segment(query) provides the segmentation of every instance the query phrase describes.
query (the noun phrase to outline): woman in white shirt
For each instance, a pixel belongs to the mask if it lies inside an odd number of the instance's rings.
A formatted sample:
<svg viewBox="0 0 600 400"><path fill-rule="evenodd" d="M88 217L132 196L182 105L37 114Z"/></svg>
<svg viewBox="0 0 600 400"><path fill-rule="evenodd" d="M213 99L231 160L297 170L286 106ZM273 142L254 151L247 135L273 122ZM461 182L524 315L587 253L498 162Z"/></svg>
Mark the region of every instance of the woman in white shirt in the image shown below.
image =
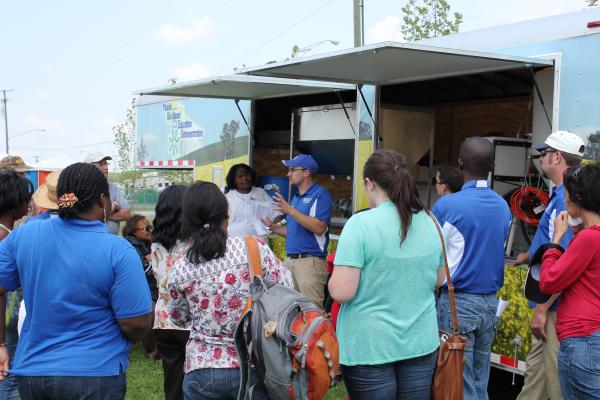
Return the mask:
<svg viewBox="0 0 600 400"><path fill-rule="evenodd" d="M267 192L262 188L255 186L257 182L257 177L255 171L248 165L242 163L232 166L227 175L226 180L227 185L225 189L226 198L229 204L229 220L228 235L233 236L244 237L248 235L266 235L267 231L261 219L266 218L277 221L282 219L282 214L274 210L274 206L273 201Z"/></svg>

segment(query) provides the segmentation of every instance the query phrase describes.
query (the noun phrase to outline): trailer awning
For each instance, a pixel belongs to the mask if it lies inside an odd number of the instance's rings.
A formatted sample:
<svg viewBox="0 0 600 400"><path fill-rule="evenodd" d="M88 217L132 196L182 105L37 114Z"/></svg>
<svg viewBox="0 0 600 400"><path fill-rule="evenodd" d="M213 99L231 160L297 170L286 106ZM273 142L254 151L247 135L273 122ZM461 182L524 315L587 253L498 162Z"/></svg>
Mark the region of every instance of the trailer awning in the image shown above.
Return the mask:
<svg viewBox="0 0 600 400"><path fill-rule="evenodd" d="M258 76L315 80L361 84L386 84L419 81L453 76L474 74L493 71L516 69L528 67L537 68L552 66L552 61L540 59L501 55L484 52L450 49L405 43L385 42L311 57L264 65L259 67L244 69L242 73Z"/></svg>
<svg viewBox="0 0 600 400"><path fill-rule="evenodd" d="M221 98L243 100L265 99L279 97L323 93L335 90L355 90L355 85L316 81L310 81L240 75L232 75L221 77L215 77L207 79L187 82L145 90L136 91L134 94L142 95L188 97Z"/></svg>

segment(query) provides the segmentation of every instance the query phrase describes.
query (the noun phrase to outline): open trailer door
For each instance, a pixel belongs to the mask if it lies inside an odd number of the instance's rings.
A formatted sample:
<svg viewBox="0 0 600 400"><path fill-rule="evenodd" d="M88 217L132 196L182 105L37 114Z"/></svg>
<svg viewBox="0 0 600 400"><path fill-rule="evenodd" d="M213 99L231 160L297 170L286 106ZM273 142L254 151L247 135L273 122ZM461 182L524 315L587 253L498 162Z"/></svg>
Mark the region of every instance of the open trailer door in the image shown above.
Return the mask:
<svg viewBox="0 0 600 400"><path fill-rule="evenodd" d="M558 82L553 59L531 58L426 46L413 44L387 42L322 55L266 65L241 71L250 75L355 83L358 88L359 133L357 140L354 176L355 210L367 206L362 181L362 166L374 149L398 145L398 151L418 151L411 157L429 170L426 178L433 176L432 163L434 157L453 164L457 161L458 144L465 138L458 136L453 144L443 147L437 142L447 131L437 127L445 122L440 119L431 120L431 114L422 108L424 103L437 111L436 104L453 101L453 95L460 99L460 117L464 120L469 118L475 106L462 94L473 92L481 98L500 96L507 98L502 106L506 117L516 106L511 97L514 93L521 104L518 110L529 118L525 129L519 131L521 138L510 138L520 147L526 132L540 133L556 123L557 116L552 114L557 105L553 100ZM524 326L522 331L515 321L530 320L530 311L522 295L523 269L516 267L506 268L505 286L500 295L511 302L503 315L493 348L492 364L515 373L523 374L530 335L528 326ZM492 132L477 131L477 124L463 124L460 134L469 135ZM412 132L403 126L421 126L419 143L406 139ZM437 92L429 101L411 101L410 96L424 97L420 89ZM486 99L487 104L475 105L493 114L496 104ZM399 108L389 107L390 102L396 105L416 104L419 108ZM436 127L435 143L430 134L432 122ZM448 118L450 128L457 123L456 119ZM523 164L527 164L525 152L521 152ZM419 116L419 123L410 122ZM524 117L509 115L515 119ZM404 136L392 139L393 135Z"/></svg>
<svg viewBox="0 0 600 400"><path fill-rule="evenodd" d="M408 139L411 133L399 128L407 124L402 121L403 115L407 118L414 118L415 113L387 109L381 101L381 90L389 86L415 82L433 82L445 79L477 76L488 73L502 74L507 71L520 70L529 70L534 72L554 66L552 60L511 56L481 52L434 47L405 43L386 42L310 57L286 61L243 70L242 73L258 76L329 81L356 84L359 89L358 101L359 131L357 139L354 175L354 210L365 208L367 204L362 181L362 166L374 149L386 146L386 136L390 137L390 132L383 132L386 126L390 126ZM419 136L428 138L425 153L414 156L429 172L421 175L423 182L430 181L434 142L429 133L430 126L422 123L423 129ZM389 123L383 119L387 115L397 123ZM407 140L392 140L397 143L407 143ZM431 191L430 186L427 190L427 197Z"/></svg>
<svg viewBox="0 0 600 400"><path fill-rule="evenodd" d="M238 163L252 163L253 124L252 101L260 99L270 99L282 97L324 93L339 90L355 90L354 85L236 75L222 77L218 77L155 88L136 92L140 96L137 107L137 137L135 157L137 168L195 169L194 178L213 182L221 187L225 184L224 179L230 167Z"/></svg>

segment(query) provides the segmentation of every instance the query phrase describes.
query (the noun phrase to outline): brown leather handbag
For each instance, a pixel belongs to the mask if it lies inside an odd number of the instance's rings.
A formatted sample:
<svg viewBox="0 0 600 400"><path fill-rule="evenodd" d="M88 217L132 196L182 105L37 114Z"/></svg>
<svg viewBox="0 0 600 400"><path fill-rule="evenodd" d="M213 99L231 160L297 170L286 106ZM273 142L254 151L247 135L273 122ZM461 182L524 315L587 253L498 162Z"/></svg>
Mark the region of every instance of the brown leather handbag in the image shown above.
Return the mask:
<svg viewBox="0 0 600 400"><path fill-rule="evenodd" d="M438 222L434 216L430 213L430 215L434 222L442 243L443 256L452 316L453 333L449 333L439 330L440 344L436 368L433 380L432 391L432 400L462 400L464 396L464 386L463 369L465 361L464 353L467 343L467 339L459 335L458 320L455 303L454 286L451 281L446 252L444 239Z"/></svg>

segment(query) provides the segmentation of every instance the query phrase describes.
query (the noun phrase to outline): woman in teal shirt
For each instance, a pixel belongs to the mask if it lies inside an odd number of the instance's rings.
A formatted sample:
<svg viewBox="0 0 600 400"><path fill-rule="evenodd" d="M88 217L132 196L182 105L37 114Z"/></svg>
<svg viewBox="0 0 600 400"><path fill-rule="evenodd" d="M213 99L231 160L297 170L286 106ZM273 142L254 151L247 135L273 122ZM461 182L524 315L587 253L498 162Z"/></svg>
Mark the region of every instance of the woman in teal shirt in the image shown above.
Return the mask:
<svg viewBox="0 0 600 400"><path fill-rule="evenodd" d="M415 183L407 167L405 156L391 150L378 150L371 155L365 164L363 172L366 190L371 210L354 215L345 225L340 238L334 263L335 267L329 286L332 297L342 304L337 323L337 330L340 347L340 362L346 387L351 399L429 399L439 343L434 290L444 282L442 244L433 221L418 194Z"/></svg>

